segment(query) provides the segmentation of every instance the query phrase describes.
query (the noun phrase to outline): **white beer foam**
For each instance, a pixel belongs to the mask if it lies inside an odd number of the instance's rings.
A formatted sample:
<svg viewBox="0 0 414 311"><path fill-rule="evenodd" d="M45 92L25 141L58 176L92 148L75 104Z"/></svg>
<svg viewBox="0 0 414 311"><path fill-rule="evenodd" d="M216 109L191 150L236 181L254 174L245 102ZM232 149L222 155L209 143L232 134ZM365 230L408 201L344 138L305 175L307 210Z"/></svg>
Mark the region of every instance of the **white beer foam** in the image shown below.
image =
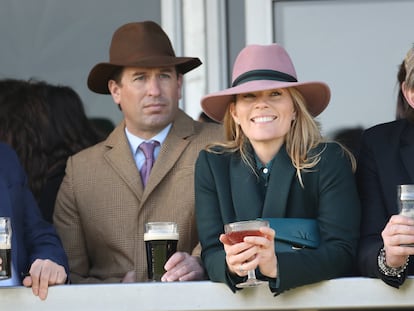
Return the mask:
<svg viewBox="0 0 414 311"><path fill-rule="evenodd" d="M10 243L0 243L0 249L11 249L11 247Z"/></svg>
<svg viewBox="0 0 414 311"><path fill-rule="evenodd" d="M144 241L157 240L178 240L179 238L179 234L177 233L164 233L162 232L158 233L154 233L150 232L152 233L144 233Z"/></svg>

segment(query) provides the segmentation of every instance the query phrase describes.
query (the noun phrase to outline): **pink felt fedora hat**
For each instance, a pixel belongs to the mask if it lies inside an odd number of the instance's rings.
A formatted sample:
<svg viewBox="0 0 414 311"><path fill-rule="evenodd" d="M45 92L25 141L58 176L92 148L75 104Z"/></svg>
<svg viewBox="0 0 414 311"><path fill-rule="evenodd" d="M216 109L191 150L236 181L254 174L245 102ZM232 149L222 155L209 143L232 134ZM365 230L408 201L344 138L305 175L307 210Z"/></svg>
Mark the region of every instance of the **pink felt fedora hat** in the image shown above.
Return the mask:
<svg viewBox="0 0 414 311"><path fill-rule="evenodd" d="M100 63L94 66L89 74L87 84L90 90L102 94L110 94L107 84L109 80L117 69L121 67L130 67L157 68L175 66L180 74L184 74L202 64L199 58L189 57L176 57L170 41L167 35L157 23L150 21L136 22L126 24L117 29L113 35L110 47L109 56L109 62Z"/></svg>
<svg viewBox="0 0 414 311"><path fill-rule="evenodd" d="M204 96L201 101L202 108L208 116L217 121L222 122L228 105L233 100L233 96L237 94L275 89L294 87L300 92L305 99L307 108L311 115L315 117L321 113L329 103L330 97L330 90L327 84L315 81L307 82L298 82L295 69L290 57L284 48L276 43L269 45L248 45L240 52L235 61L233 69L232 80L232 85L230 88Z"/></svg>

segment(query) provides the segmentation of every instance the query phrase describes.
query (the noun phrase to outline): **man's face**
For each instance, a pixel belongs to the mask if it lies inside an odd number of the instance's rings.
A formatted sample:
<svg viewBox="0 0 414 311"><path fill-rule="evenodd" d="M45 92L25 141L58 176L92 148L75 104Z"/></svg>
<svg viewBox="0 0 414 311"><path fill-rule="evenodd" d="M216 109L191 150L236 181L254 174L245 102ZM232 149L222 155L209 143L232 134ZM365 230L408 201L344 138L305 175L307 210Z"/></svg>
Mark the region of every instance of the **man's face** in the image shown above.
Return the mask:
<svg viewBox="0 0 414 311"><path fill-rule="evenodd" d="M182 75L177 75L175 67L159 68L124 67L121 76L121 81L118 85L113 79L108 82L108 86L115 103L120 105L123 112L128 130L132 133L145 139L151 138L173 121L178 110L178 102L181 97L182 79Z"/></svg>

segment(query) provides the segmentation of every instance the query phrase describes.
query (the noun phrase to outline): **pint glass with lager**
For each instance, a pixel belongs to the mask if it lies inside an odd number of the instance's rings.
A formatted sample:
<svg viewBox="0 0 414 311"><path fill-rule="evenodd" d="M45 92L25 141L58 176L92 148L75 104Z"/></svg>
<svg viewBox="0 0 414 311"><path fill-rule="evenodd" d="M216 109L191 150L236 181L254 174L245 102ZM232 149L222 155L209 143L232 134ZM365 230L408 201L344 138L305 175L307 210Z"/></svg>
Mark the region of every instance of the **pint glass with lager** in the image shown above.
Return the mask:
<svg viewBox="0 0 414 311"><path fill-rule="evenodd" d="M0 270L0 280L11 278L11 236L12 238L11 222L9 217L0 217L0 258L2 259L2 263L0 265L1 269Z"/></svg>
<svg viewBox="0 0 414 311"><path fill-rule="evenodd" d="M146 247L147 263L148 279L151 281L160 281L163 274L165 273L164 266L168 259L176 252L179 236L177 224L173 222L150 222L145 224L145 228L144 239Z"/></svg>

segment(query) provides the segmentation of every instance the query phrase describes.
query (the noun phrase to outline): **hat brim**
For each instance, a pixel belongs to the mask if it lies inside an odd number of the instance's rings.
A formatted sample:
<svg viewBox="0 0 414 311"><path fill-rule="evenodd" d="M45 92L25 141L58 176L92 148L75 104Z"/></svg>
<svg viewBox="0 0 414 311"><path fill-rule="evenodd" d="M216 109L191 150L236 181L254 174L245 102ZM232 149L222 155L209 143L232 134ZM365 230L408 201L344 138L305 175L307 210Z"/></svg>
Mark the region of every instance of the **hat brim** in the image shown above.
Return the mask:
<svg viewBox="0 0 414 311"><path fill-rule="evenodd" d="M217 92L206 95L201 99L201 106L204 112L210 117L218 122L222 122L228 105L233 99L234 95L239 94L275 89L288 88L294 87L300 92L305 99L307 108L310 114L314 117L318 116L328 105L330 98L330 90L328 85L322 82L313 81L309 82L285 82L266 80L255 80Z"/></svg>
<svg viewBox="0 0 414 311"><path fill-rule="evenodd" d="M101 94L110 94L108 87L108 82L111 78L113 74L118 68L123 67L159 68L175 66L178 72L184 74L196 68L202 64L199 58L183 57L161 56L157 56L155 57L149 57L136 62L114 63L100 63L94 66L90 72L88 77L87 84L91 91Z"/></svg>

